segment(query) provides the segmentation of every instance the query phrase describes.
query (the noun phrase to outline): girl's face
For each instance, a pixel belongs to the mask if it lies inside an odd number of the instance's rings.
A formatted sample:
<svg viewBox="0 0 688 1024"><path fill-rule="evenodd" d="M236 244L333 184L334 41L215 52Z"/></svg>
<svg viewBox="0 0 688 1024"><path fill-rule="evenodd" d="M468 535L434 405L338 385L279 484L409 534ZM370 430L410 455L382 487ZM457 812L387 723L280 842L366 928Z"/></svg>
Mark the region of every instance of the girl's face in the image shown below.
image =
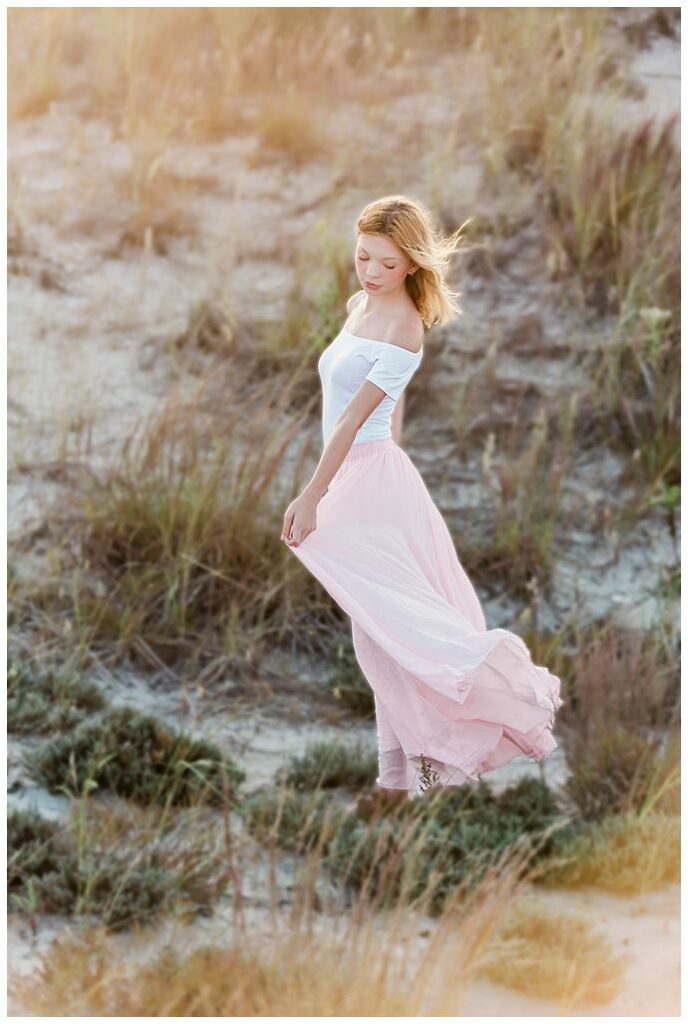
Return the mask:
<svg viewBox="0 0 688 1024"><path fill-rule="evenodd" d="M356 271L363 290L370 294L380 295L395 292L404 286L406 275L416 267L406 254L390 239L382 235L368 234L358 234L355 256Z"/></svg>

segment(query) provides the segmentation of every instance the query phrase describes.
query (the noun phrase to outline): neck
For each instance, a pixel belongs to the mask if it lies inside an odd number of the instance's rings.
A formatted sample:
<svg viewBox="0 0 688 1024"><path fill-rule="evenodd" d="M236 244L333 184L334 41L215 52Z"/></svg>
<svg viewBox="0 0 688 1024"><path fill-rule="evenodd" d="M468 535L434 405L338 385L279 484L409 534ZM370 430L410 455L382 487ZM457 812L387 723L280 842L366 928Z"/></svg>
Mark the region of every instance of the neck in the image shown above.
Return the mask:
<svg viewBox="0 0 688 1024"><path fill-rule="evenodd" d="M402 286L394 291L382 296L374 295L370 293L366 293L366 301L363 307L363 313L380 312L392 312L398 310L399 306L404 303L405 290Z"/></svg>

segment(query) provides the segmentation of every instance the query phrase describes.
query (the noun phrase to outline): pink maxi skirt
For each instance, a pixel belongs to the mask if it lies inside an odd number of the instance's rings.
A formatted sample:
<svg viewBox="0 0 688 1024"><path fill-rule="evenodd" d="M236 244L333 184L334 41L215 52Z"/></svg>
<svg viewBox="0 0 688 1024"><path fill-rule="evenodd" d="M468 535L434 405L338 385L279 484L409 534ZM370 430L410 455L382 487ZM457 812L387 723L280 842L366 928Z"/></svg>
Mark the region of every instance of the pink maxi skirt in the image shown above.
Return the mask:
<svg viewBox="0 0 688 1024"><path fill-rule="evenodd" d="M420 792L429 785L458 786L523 754L538 762L558 747L552 733L556 710L561 706L560 679L532 661L528 647L519 636L503 628L487 629L479 598L460 562L448 529L421 476L405 451L392 438L353 445L316 508L317 527L292 551L351 619L353 647L359 665L375 696L380 787Z"/></svg>

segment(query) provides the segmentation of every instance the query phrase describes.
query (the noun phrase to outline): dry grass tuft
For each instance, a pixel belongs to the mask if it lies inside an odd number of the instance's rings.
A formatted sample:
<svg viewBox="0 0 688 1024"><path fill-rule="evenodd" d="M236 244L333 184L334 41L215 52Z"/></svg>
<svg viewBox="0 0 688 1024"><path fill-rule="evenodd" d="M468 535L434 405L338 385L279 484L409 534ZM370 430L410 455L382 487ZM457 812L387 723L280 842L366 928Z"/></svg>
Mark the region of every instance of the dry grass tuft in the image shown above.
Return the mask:
<svg viewBox="0 0 688 1024"><path fill-rule="evenodd" d="M562 1010L603 1004L611 1000L620 989L625 966L629 959L613 954L609 941L597 932L586 922L568 914L555 914L540 900L529 899L516 907L508 920L488 948L480 971L491 980L518 990L532 997L557 1001Z"/></svg>
<svg viewBox="0 0 688 1024"><path fill-rule="evenodd" d="M545 864L543 873L538 880L545 888L573 888L594 886L620 896L632 896L649 893L668 883L679 883L681 878L680 816L655 813L645 817L634 815L611 817L595 824L575 838L567 849L565 861L551 866Z"/></svg>
<svg viewBox="0 0 688 1024"><path fill-rule="evenodd" d="M296 455L292 482L280 477L287 452L310 409L284 427L282 423L290 387L284 387L281 396L244 396L228 413L224 392L207 381L189 401L173 400L129 434L115 458L100 470L83 472L68 504L47 511L44 531L56 540L59 556L53 572L32 583L17 582L14 592L15 616L37 618L37 606L42 610L43 627L54 616L56 634L85 651L97 649L115 659L128 655L145 666L206 669L206 680L227 671L254 672L258 648L297 635L304 646L326 644L338 615L319 587L291 557L279 538L283 511L304 474L308 443ZM70 619L70 635L65 638L63 620ZM306 617L310 629L297 628Z"/></svg>

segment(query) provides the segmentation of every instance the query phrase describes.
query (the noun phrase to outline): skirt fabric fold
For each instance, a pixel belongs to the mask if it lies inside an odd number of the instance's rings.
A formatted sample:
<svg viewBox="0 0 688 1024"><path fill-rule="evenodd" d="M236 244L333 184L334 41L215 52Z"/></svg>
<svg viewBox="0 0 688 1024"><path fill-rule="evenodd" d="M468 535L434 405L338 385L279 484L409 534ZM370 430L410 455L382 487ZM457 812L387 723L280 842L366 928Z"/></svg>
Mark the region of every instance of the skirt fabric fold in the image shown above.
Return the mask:
<svg viewBox="0 0 688 1024"><path fill-rule="evenodd" d="M353 445L316 508L317 528L292 550L350 618L355 657L375 696L380 787L420 792L430 782L440 786L460 785L523 754L540 761L558 747L552 733L556 711L562 704L559 678L533 663L528 647L519 636L503 628L487 629L479 598L458 557L448 529L421 476L406 452L392 438Z"/></svg>

